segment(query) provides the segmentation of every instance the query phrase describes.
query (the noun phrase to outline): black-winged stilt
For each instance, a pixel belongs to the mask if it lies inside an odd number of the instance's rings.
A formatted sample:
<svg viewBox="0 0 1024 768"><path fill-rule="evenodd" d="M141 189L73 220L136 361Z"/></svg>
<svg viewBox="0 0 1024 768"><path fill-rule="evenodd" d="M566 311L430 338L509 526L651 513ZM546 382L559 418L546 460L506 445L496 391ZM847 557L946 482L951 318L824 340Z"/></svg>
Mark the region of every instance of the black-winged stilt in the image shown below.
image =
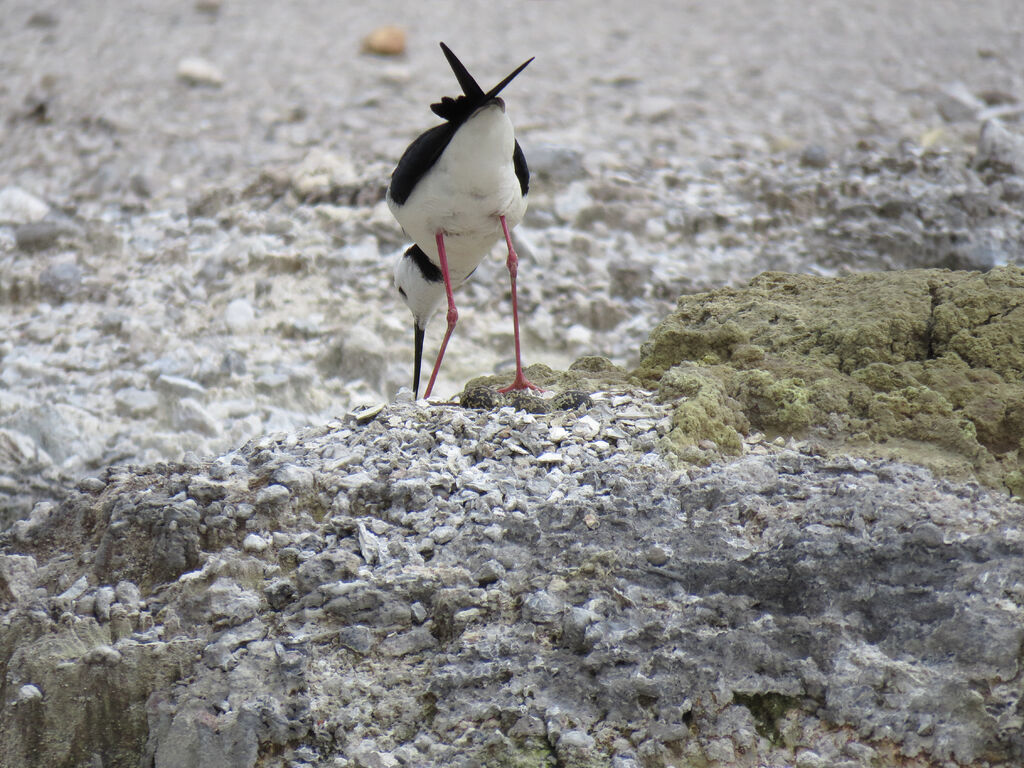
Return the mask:
<svg viewBox="0 0 1024 768"><path fill-rule="evenodd" d="M524 218L530 173L499 92L534 59L528 59L486 94L451 50L442 42L441 47L464 93L457 98L444 97L430 109L446 122L424 132L406 149L392 175L387 194L388 207L414 243L400 258L394 267L394 285L414 316L414 394L418 397L423 340L428 320L447 297L447 329L423 397L430 396L448 343L458 319L453 293L472 273L502 235L508 247L507 267L510 273L516 362L516 378L504 391L515 389L540 389L525 379L521 362L516 283L518 261L509 232Z"/></svg>

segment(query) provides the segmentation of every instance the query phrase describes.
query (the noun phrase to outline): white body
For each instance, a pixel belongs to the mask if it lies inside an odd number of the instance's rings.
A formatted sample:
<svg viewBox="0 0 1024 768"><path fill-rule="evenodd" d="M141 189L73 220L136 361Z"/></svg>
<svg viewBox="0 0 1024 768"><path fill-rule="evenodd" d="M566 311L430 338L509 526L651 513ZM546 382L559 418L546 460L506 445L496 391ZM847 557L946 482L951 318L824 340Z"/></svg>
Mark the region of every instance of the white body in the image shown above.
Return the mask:
<svg viewBox="0 0 1024 768"><path fill-rule="evenodd" d="M527 205L514 169L513 154L515 143L514 129L500 101L481 108L461 125L435 164L416 185L404 204L398 205L388 196L388 206L408 236L412 238L434 264L440 266L436 238L439 231L443 236L452 289L460 285L479 264L503 234L499 216L504 215L510 229L522 222ZM422 328L445 296L443 283L427 283L409 261L400 258L395 268L395 284L404 288L410 308Z"/></svg>

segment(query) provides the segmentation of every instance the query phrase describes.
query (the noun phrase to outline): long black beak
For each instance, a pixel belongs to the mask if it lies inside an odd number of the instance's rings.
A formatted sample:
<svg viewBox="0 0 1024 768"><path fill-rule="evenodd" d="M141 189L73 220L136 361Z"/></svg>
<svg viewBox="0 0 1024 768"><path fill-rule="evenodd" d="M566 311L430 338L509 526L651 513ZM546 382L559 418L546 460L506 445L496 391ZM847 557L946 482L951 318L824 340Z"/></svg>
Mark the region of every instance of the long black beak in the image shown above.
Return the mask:
<svg viewBox="0 0 1024 768"><path fill-rule="evenodd" d="M420 374L423 345L425 330L420 328L418 325L414 323L414 398L418 401L418 393L420 378Z"/></svg>
<svg viewBox="0 0 1024 768"><path fill-rule="evenodd" d="M481 104L493 98L517 76L532 61L533 57L525 62L485 94L475 80L461 62L442 41L440 45L465 95L475 102L478 98Z"/></svg>

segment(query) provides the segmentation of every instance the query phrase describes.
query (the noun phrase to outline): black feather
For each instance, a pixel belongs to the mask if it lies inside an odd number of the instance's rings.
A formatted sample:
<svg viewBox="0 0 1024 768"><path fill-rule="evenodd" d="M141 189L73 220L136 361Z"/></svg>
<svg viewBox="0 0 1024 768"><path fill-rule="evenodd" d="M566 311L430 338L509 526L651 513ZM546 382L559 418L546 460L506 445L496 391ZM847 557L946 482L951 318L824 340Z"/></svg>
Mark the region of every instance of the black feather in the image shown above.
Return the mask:
<svg viewBox="0 0 1024 768"><path fill-rule="evenodd" d="M529 186L529 171L525 156L518 142L516 140L513 155L513 159L514 169L520 185L521 193L524 197L528 194Z"/></svg>
<svg viewBox="0 0 1024 768"><path fill-rule="evenodd" d="M534 59L527 60L486 94L451 50L442 42L441 47L464 93L457 98L443 97L441 101L431 105L431 110L447 122L428 130L415 139L403 154L392 176L389 188L390 197L397 205L403 205L419 181L435 164L450 142L456 131L473 113L486 104L497 100L497 94ZM528 172L522 152L517 143L513 159L517 176L524 195L528 187Z"/></svg>
<svg viewBox="0 0 1024 768"><path fill-rule="evenodd" d="M418 245L414 244L405 252L404 257L412 260L418 268L424 279L428 282L438 283L443 282L443 276L439 267L435 265Z"/></svg>

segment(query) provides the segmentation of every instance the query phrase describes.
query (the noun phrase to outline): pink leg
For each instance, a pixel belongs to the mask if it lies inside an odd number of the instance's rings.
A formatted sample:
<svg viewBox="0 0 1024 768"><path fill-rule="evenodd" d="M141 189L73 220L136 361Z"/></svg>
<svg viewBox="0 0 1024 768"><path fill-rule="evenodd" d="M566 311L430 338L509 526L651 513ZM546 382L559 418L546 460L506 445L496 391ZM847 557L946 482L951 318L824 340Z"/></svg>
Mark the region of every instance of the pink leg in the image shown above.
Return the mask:
<svg viewBox="0 0 1024 768"><path fill-rule="evenodd" d="M516 359L516 374L512 384L497 391L504 392L520 389L530 389L542 392L541 388L528 381L523 372L521 360L516 281L517 275L518 260L511 241L505 217L499 216L508 248L507 266L510 274L512 301L515 353Z"/></svg>
<svg viewBox="0 0 1024 768"><path fill-rule="evenodd" d="M424 399L429 397L437 377L446 348L458 319L458 312L454 302L442 232L437 232L436 240L441 270L446 290L448 306L447 317L447 329L441 346L428 384L424 394Z"/></svg>

